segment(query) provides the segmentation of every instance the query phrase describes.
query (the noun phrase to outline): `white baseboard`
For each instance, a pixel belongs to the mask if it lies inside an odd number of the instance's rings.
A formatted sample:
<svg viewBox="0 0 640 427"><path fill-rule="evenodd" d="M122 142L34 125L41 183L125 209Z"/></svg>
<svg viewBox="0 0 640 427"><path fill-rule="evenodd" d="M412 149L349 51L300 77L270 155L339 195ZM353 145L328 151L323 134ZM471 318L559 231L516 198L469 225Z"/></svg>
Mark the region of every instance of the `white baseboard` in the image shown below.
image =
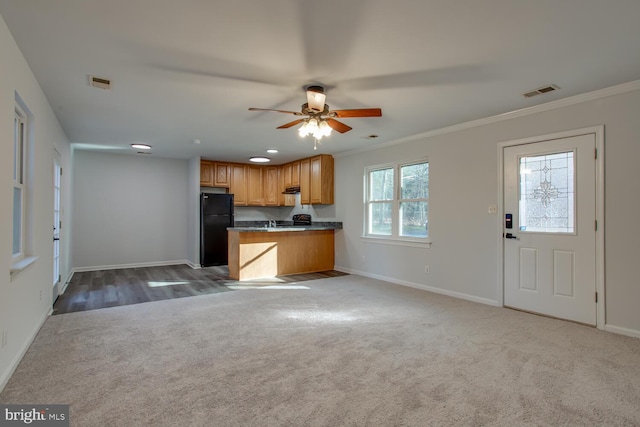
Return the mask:
<svg viewBox="0 0 640 427"><path fill-rule="evenodd" d="M67 278L62 284L62 286L59 290L59 291L58 295L62 295L66 290L66 289L71 281L74 273L74 270L72 269Z"/></svg>
<svg viewBox="0 0 640 427"><path fill-rule="evenodd" d="M85 267L74 267L72 270L71 276L77 272L83 272L103 270L119 269L128 268L152 267L157 266L162 266L177 265L184 264L191 265L190 261L186 260L171 260L167 261L159 261L139 263L126 264L93 266Z"/></svg>
<svg viewBox="0 0 640 427"><path fill-rule="evenodd" d="M640 338L640 331L621 327L608 324L606 324L604 328L604 330L610 332L627 336L638 338Z"/></svg>
<svg viewBox="0 0 640 427"><path fill-rule="evenodd" d="M198 269L202 268L200 264L197 264L190 261L186 261L186 264L190 266L193 269Z"/></svg>
<svg viewBox="0 0 640 427"><path fill-rule="evenodd" d="M335 266L334 269L342 272L359 275L392 283L444 295L469 301L498 307L502 306L496 301L463 293L430 286L397 279L393 278L361 271L338 266Z"/></svg>
<svg viewBox="0 0 640 427"><path fill-rule="evenodd" d="M32 344L41 328L47 319L52 313L51 308L43 317L35 329L27 340L23 344L20 350L16 355L9 365L6 371L0 375L0 392L2 392L17 368L19 364L28 350L31 344Z"/></svg>

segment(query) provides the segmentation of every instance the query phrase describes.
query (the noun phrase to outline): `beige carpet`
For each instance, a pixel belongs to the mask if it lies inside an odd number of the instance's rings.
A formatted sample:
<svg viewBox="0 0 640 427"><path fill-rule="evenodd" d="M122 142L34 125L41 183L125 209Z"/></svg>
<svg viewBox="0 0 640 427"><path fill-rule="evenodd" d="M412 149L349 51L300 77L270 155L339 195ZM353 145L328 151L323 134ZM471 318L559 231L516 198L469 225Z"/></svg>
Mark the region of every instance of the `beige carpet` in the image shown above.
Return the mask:
<svg viewBox="0 0 640 427"><path fill-rule="evenodd" d="M640 425L640 340L608 333L571 323L473 303L356 276L347 276L300 283L297 289L253 289L60 315L50 317L0 397L2 403L63 403L71 405L71 426L368 426L483 425Z"/></svg>

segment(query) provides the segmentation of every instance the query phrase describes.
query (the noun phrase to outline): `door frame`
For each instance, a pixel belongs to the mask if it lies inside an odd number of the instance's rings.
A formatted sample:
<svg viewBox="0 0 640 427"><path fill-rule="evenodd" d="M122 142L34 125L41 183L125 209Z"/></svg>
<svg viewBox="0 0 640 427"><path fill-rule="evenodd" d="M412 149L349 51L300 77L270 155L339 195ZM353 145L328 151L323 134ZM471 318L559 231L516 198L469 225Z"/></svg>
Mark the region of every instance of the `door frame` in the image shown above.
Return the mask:
<svg viewBox="0 0 640 427"><path fill-rule="evenodd" d="M52 298L52 305L62 292L63 283L61 275L62 259L62 232L60 226L63 220L62 215L63 210L62 205L62 156L58 150L54 147L53 152L53 162L54 188L55 186L56 175L59 167L60 176L58 177L60 181L59 184L58 204L59 210L58 238L58 282L54 282L52 286L53 287ZM55 207L55 189L53 189L54 205ZM52 261L56 258L54 252L54 258ZM55 234L51 237L55 238Z"/></svg>
<svg viewBox="0 0 640 427"><path fill-rule="evenodd" d="M596 308L596 327L603 330L606 324L605 297L605 249L604 244L605 228L604 205L604 160L605 156L604 131L604 125L596 126L525 138L501 142L498 143L498 219L497 224L498 248L497 285L498 305L504 307L504 239L502 235L503 231L504 207L504 151L506 147L528 144L589 134L594 134L597 153L595 165L596 216L597 224L595 249L596 253L595 268L596 290L598 297Z"/></svg>

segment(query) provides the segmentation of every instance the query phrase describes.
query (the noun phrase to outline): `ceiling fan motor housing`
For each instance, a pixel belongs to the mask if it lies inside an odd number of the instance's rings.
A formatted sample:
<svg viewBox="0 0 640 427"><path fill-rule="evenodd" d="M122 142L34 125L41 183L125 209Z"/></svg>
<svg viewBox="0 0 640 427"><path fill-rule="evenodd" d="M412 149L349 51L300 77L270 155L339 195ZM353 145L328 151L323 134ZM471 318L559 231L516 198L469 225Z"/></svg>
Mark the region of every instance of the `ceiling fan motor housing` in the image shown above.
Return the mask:
<svg viewBox="0 0 640 427"><path fill-rule="evenodd" d="M316 112L320 112L324 110L326 97L323 87L314 85L307 88L307 100L308 108Z"/></svg>

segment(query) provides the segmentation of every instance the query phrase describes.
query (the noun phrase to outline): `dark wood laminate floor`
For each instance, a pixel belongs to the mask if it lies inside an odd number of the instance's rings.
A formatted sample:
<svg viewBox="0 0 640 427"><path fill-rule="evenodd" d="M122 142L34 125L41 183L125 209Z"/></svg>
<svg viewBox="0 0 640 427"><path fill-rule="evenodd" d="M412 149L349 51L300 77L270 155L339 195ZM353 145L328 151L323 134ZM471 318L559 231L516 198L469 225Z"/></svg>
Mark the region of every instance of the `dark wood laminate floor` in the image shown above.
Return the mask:
<svg viewBox="0 0 640 427"><path fill-rule="evenodd" d="M325 272L282 276L272 279L237 282L229 277L227 266L193 269L186 265L131 268L82 272L75 273L65 291L54 304L53 314L59 314L169 299L232 291L230 287L236 284L246 285L251 284L255 285L279 283L291 283L330 277L341 276L347 274L334 270Z"/></svg>

